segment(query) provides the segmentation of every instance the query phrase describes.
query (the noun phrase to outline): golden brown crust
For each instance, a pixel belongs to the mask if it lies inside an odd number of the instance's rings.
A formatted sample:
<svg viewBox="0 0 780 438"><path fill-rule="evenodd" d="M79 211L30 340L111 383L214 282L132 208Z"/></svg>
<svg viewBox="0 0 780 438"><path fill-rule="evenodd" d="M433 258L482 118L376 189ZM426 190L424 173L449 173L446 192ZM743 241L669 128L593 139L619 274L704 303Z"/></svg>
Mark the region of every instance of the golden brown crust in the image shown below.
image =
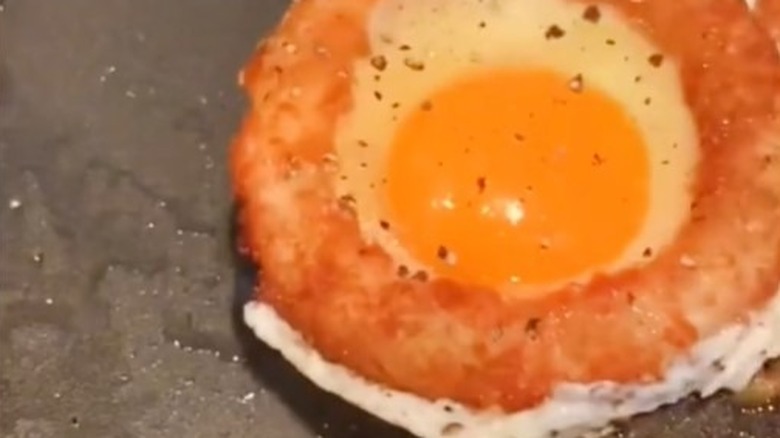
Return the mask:
<svg viewBox="0 0 780 438"><path fill-rule="evenodd" d="M700 133L702 156L690 219L677 239L644 268L598 278L585 287L571 287L535 297L502 295L494 291L470 288L442 279L399 278L387 253L363 241L353 214L339 203L324 156L332 151L336 117L350 109L350 78L353 61L369 53L363 23L375 0L301 0L293 5L282 24L258 50L244 74L244 84L253 102L233 149L232 168L246 242L263 270L260 300L269 303L328 360L345 365L372 380L429 398L448 398L475 407L499 406L511 412L540 403L557 382L633 382L657 379L668 363L696 342L762 306L774 294L780 279L780 167L776 97L780 88L780 62L769 37L751 20L742 0L657 0L649 2L601 1L620 10L680 64L685 94Z"/></svg>

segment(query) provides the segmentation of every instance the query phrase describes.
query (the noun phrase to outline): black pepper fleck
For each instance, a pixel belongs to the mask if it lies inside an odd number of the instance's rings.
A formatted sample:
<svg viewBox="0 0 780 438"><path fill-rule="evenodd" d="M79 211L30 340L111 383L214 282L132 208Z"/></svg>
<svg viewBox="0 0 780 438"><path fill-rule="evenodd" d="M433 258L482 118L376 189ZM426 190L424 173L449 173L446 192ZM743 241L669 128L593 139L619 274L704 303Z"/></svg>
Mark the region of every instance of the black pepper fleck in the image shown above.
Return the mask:
<svg viewBox="0 0 780 438"><path fill-rule="evenodd" d="M477 186L480 193L482 193L485 191L486 187L486 178L484 177L479 177L477 180Z"/></svg>
<svg viewBox="0 0 780 438"><path fill-rule="evenodd" d="M643 257L650 257L653 255L653 251L652 248L648 247L646 247L642 253Z"/></svg>
<svg viewBox="0 0 780 438"><path fill-rule="evenodd" d="M529 336L535 337L538 333L539 327L542 321L538 318L531 318L526 322L525 329L526 334L531 335Z"/></svg>
<svg viewBox="0 0 780 438"><path fill-rule="evenodd" d="M644 104L647 106L649 106L651 104L652 100L650 97L646 97L644 100Z"/></svg>
<svg viewBox="0 0 780 438"><path fill-rule="evenodd" d="M429 277L428 273L427 272L423 270L418 270L412 277L413 280L418 280L416 281L424 282L428 281Z"/></svg>
<svg viewBox="0 0 780 438"><path fill-rule="evenodd" d="M358 140L357 142L359 146L364 148L367 147L368 147L368 143L366 141L362 140Z"/></svg>
<svg viewBox="0 0 780 438"><path fill-rule="evenodd" d="M380 55L371 58L370 62L372 66L376 69L380 71L384 71L386 69L387 65L387 61L385 57Z"/></svg>
<svg viewBox="0 0 780 438"><path fill-rule="evenodd" d="M587 21L594 23L598 23L601 17L601 13L598 7L594 5L589 5L585 10L583 14L583 18Z"/></svg>
<svg viewBox="0 0 780 438"><path fill-rule="evenodd" d="M405 278L409 275L410 271L408 267L405 265L399 265L397 269L397 275L400 277Z"/></svg>
<svg viewBox="0 0 780 438"><path fill-rule="evenodd" d="M379 101L381 101L383 97L382 93L378 91L374 91L373 96Z"/></svg>
<svg viewBox="0 0 780 438"><path fill-rule="evenodd" d="M445 260L448 258L449 252L447 248L441 245L437 248L437 257L441 260Z"/></svg>
<svg viewBox="0 0 780 438"><path fill-rule="evenodd" d="M551 25L547 30L545 33L545 38L549 40L552 39L557 39L561 38L565 35L565 31L557 25Z"/></svg>
<svg viewBox="0 0 780 438"><path fill-rule="evenodd" d="M424 70L425 66L423 62L410 58L406 58L404 61L404 65L412 70L416 71L420 71Z"/></svg>
<svg viewBox="0 0 780 438"><path fill-rule="evenodd" d="M399 45L399 50L403 51L407 51L411 50L411 48L408 44L404 44L400 46Z"/></svg>
<svg viewBox="0 0 780 438"><path fill-rule="evenodd" d="M389 222L385 220L380 220L379 223L380 227L384 230L389 230L390 226Z"/></svg>
<svg viewBox="0 0 780 438"><path fill-rule="evenodd" d="M616 43L617 42L613 39L607 39L606 42L606 44L610 46L614 46Z"/></svg>
<svg viewBox="0 0 780 438"><path fill-rule="evenodd" d="M664 59L663 55L659 54L653 54L648 58L648 62L654 67L660 67L662 64Z"/></svg>

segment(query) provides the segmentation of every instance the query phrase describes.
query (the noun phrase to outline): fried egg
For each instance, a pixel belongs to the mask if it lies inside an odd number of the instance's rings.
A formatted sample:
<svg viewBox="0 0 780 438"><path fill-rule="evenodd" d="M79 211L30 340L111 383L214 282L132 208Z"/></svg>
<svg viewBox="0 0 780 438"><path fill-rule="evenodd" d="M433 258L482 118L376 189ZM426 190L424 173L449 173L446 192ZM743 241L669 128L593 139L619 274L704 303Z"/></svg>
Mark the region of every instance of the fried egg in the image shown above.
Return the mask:
<svg viewBox="0 0 780 438"><path fill-rule="evenodd" d="M420 437L527 438L579 435L696 393L707 396L721 389L742 389L767 359L780 355L780 207L779 124L780 60L768 33L757 26L741 1L672 0L651 2L544 0L302 0L294 3L281 24L262 44L240 78L253 103L235 143L231 163L245 243L264 274L255 299L245 307L245 320L257 335L318 386Z"/></svg>
<svg viewBox="0 0 780 438"><path fill-rule="evenodd" d="M394 258L417 270L430 269L450 278L490 286L527 285L533 287L577 279L584 280L595 271L608 272L646 262L655 248L665 247L682 225L691 201L691 183L698 156L696 128L684 100L674 60L669 60L608 7L585 10L577 3L544 1L464 2L442 1L412 2L397 0L381 2L372 15L368 27L372 56L357 63L352 91L354 106L337 133L336 145L342 174L340 192L355 199L363 233L393 250Z"/></svg>

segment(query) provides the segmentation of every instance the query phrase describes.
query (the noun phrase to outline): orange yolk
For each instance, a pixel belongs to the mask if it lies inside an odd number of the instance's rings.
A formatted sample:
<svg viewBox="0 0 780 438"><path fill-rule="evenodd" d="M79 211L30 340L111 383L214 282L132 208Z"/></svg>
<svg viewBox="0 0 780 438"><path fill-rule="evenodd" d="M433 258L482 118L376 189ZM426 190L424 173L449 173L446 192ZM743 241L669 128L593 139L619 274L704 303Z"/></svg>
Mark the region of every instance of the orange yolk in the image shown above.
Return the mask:
<svg viewBox="0 0 780 438"><path fill-rule="evenodd" d="M568 78L547 70L530 71L505 69L467 76L437 91L401 122L392 143L387 162L383 200L385 213L395 235L410 254L439 275L474 284L497 287L508 283L543 284L569 279L616 261L639 232L648 209L650 167L646 146L635 124L616 101L598 90L592 89L580 77Z"/></svg>

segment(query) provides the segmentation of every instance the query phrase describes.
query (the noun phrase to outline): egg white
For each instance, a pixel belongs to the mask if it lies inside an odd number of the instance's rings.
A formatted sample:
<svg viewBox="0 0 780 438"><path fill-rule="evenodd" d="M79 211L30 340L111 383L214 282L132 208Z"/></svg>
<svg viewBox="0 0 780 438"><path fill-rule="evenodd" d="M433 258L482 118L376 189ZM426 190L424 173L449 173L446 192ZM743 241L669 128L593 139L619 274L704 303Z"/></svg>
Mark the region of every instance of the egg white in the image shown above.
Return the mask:
<svg viewBox="0 0 780 438"><path fill-rule="evenodd" d="M399 263L424 270L379 223L383 218L380 203L384 167L391 142L401 119L444 85L475 72L499 68L544 69L559 73L564 79L582 75L584 86L599 89L620 104L635 123L645 141L650 161L650 205L641 230L620 256L608 266L601 266L573 280L583 280L594 271L611 272L651 261L642 255L646 248L657 250L672 240L687 217L691 200L691 185L699 157L696 126L684 97L675 60L666 58L659 67L648 59L661 52L609 7L599 5L600 17L597 24L582 17L587 5L562 0L428 0L424 1L382 0L376 6L367 27L371 54L354 65L353 109L340 120L336 136L336 148L342 177L336 181L339 193L354 196L363 235L381 243ZM566 32L562 38L549 38L545 35L552 25ZM383 68L377 69L377 60L382 60Z"/></svg>
<svg viewBox="0 0 780 438"><path fill-rule="evenodd" d="M561 382L554 390L550 398L535 408L516 413L506 413L498 411L478 411L448 400L429 401L415 395L388 389L359 377L342 366L327 362L291 327L269 306L260 302L247 303L244 313L245 320L259 338L282 354L298 371L324 390L333 393L383 420L401 427L422 438L521 438L574 437L603 428L611 421L654 410L663 405L672 403L695 391L706 397L721 389L738 390L744 388L766 360L780 355L780 291L762 311L755 313L747 324L729 326L716 335L700 342L671 365L658 383L643 385L620 385L608 382L586 385Z"/></svg>

